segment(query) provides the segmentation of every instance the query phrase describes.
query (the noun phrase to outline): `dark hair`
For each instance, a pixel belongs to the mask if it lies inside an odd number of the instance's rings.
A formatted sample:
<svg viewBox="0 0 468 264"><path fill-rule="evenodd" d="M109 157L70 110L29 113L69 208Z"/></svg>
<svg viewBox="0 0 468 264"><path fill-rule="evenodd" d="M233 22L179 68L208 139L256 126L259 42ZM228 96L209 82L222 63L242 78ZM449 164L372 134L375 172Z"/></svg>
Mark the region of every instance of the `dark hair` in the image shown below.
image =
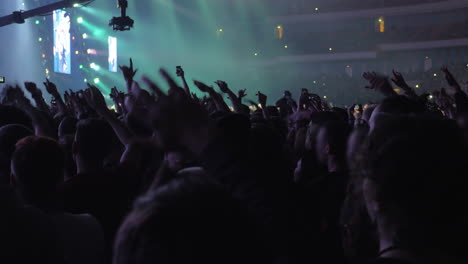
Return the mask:
<svg viewBox="0 0 468 264"><path fill-rule="evenodd" d="M19 141L16 145L16 149L13 155L12 162L12 167L15 179L21 193L27 202L34 204L43 202L55 194L57 186L63 179L64 167L64 154L60 146L55 140L45 137L29 136Z"/></svg>
<svg viewBox="0 0 468 264"><path fill-rule="evenodd" d="M463 242L468 232L466 224L467 219L466 206L467 201L466 194L468 190L466 161L467 156L461 132L454 122L450 120L405 117L386 123L382 126L378 127L370 134L364 166L364 175L369 178L375 187L376 198L382 213L397 229L394 239L394 243L401 247L417 250L443 250L451 255L466 256Z"/></svg>
<svg viewBox="0 0 468 264"><path fill-rule="evenodd" d="M86 160L103 160L109 153L112 147L113 137L115 137L115 134L113 130L107 122L99 119L86 119L78 122L77 128L75 136L75 143L77 146L77 150L80 155Z"/></svg>
<svg viewBox="0 0 468 264"><path fill-rule="evenodd" d="M255 231L250 222L250 218L243 207L231 197L225 189L217 183L200 176L188 176L188 177L175 180L157 190L151 192L137 200L132 211L125 220L118 233L114 249L114 264L145 263L169 263L173 264L182 263L201 263L205 264L224 263L262 263L260 256L262 246L256 242Z"/></svg>
<svg viewBox="0 0 468 264"><path fill-rule="evenodd" d="M32 130L22 125L16 124L11 124L0 127L0 150L7 158L11 159L12 155L15 150L15 146L18 141L19 140L25 137L30 136L34 134Z"/></svg>
<svg viewBox="0 0 468 264"><path fill-rule="evenodd" d="M61 120L61 121L58 128L58 135L61 136L70 135L74 135L76 131L77 127L78 120L76 118L70 117L66 117Z"/></svg>
<svg viewBox="0 0 468 264"><path fill-rule="evenodd" d="M344 122L338 121L329 121L320 127L324 130L324 131L328 145L330 150L330 154L341 158L345 158L346 152L348 138L352 130L349 125Z"/></svg>
<svg viewBox="0 0 468 264"><path fill-rule="evenodd" d="M5 105L0 105L0 127L10 124L19 124L31 129L32 129L32 124L31 120L28 115L18 108L13 106Z"/></svg>
<svg viewBox="0 0 468 264"><path fill-rule="evenodd" d="M406 97L406 96L399 95L385 98L381 103L379 109L382 112L396 114L424 113L425 109L424 104L417 100Z"/></svg>

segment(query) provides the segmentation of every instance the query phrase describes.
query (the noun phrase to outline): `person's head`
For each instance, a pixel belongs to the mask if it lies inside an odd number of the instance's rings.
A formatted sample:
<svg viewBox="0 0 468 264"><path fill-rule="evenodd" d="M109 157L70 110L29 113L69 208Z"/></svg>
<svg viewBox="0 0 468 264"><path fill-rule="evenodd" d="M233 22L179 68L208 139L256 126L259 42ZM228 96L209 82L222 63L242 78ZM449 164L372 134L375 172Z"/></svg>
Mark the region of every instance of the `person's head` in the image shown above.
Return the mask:
<svg viewBox="0 0 468 264"><path fill-rule="evenodd" d="M284 145L284 138L282 138L281 134L271 127L265 124L258 124L250 129L250 142L249 146L251 158L255 161L256 164L269 165L268 167L272 168L277 167L284 164L279 164L274 161L280 161L284 159L284 153L283 149Z"/></svg>
<svg viewBox="0 0 468 264"><path fill-rule="evenodd" d="M402 248L418 251L433 252L446 255L467 257L463 242L468 233L466 205L467 201L466 194L468 190L466 161L467 155L461 132L453 121L449 120L423 119L419 118L401 118L377 128L369 134L366 157L362 172L364 176L363 189L367 207L370 215L377 224L380 240L385 240Z"/></svg>
<svg viewBox="0 0 468 264"><path fill-rule="evenodd" d="M373 112L377 106L378 105L372 104L370 105L368 105L364 110L362 116L362 120L364 120L367 124L369 123Z"/></svg>
<svg viewBox="0 0 468 264"><path fill-rule="evenodd" d="M327 165L331 158L333 161L345 161L347 143L348 137L351 131L349 125L343 122L337 121L329 121L320 127L317 134L316 147L316 153L318 161L323 165Z"/></svg>
<svg viewBox="0 0 468 264"><path fill-rule="evenodd" d="M315 149L316 144L317 134L318 133L321 126L330 121L336 120L337 119L335 113L329 112L317 112L311 114L311 119L308 125L308 127L305 144L306 144L306 150L310 151Z"/></svg>
<svg viewBox="0 0 468 264"><path fill-rule="evenodd" d="M353 130L348 139L347 146L346 156L347 158L347 163L350 169L353 169L350 167L354 167L355 163L357 159L357 156L360 152L361 148L364 143L369 131L368 127L366 126L359 126Z"/></svg>
<svg viewBox="0 0 468 264"><path fill-rule="evenodd" d="M61 120L61 121L58 128L58 134L59 138L64 137L68 135L74 135L76 131L77 127L78 120L76 118L70 117L66 117Z"/></svg>
<svg viewBox="0 0 468 264"><path fill-rule="evenodd" d="M227 263L262 263L262 245L256 242L255 231L245 210L222 186L202 176L187 176L173 181L164 186L150 192L137 200L132 211L127 217L118 232L114 247L113 263L115 264L178 263L210 264Z"/></svg>
<svg viewBox="0 0 468 264"><path fill-rule="evenodd" d="M27 203L41 206L48 205L55 197L57 186L63 178L65 162L64 154L60 146L55 140L44 137L30 136L20 140L16 145L16 149L13 154L11 166L12 181L15 186Z"/></svg>
<svg viewBox="0 0 468 264"><path fill-rule="evenodd" d="M33 131L23 125L11 124L10 125L6 125L0 128L0 160L1 164L0 169L0 183L8 184L10 177L10 164L12 156L15 150L15 146L18 141L23 138L29 136L33 135Z"/></svg>
<svg viewBox="0 0 468 264"><path fill-rule="evenodd" d="M334 107L330 110L334 113L335 113L337 119L343 122L347 122L348 120L348 115L346 110L342 108L338 107Z"/></svg>
<svg viewBox="0 0 468 264"><path fill-rule="evenodd" d="M73 154L76 161L78 159L87 163L99 164L103 167L103 162L110 152L112 148L112 144L114 141L115 134L113 130L107 122L99 119L86 119L78 122L73 147Z"/></svg>
<svg viewBox="0 0 468 264"><path fill-rule="evenodd" d="M369 120L369 125L371 130L375 128L380 118L384 118L389 115L396 116L411 114L423 113L425 110L424 105L417 100L411 99L405 96L392 96L394 97L389 97L383 100L373 111L371 116Z"/></svg>
<svg viewBox="0 0 468 264"><path fill-rule="evenodd" d="M278 108L275 106L267 106L266 110L268 113L270 117L279 117L280 115Z"/></svg>
<svg viewBox="0 0 468 264"><path fill-rule="evenodd" d="M0 127L10 124L19 124L31 129L32 129L32 125L31 120L26 113L16 107L7 105L0 105Z"/></svg>
<svg viewBox="0 0 468 264"><path fill-rule="evenodd" d="M78 121L77 119L70 117L64 117L60 122L58 128L58 142L62 145L67 147L71 152L71 147L73 143L75 137L76 129Z"/></svg>

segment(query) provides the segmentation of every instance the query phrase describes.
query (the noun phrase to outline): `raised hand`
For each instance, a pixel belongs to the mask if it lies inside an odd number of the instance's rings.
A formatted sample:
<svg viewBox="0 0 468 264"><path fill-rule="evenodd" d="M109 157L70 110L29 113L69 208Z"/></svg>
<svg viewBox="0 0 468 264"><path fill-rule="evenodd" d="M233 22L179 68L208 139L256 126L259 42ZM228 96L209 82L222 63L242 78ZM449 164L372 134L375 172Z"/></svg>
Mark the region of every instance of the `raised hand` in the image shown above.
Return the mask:
<svg viewBox="0 0 468 264"><path fill-rule="evenodd" d="M87 88L83 94L85 100L89 106L93 109L100 115L106 115L109 110L105 101L104 97L97 87L88 83L87 82L88 90Z"/></svg>
<svg viewBox="0 0 468 264"><path fill-rule="evenodd" d="M46 102L45 101L42 95L42 91L39 89L38 89L36 84L32 82L25 82L25 87L28 92L29 92L36 103L37 108L42 111L46 113L50 113L50 109Z"/></svg>
<svg viewBox="0 0 468 264"><path fill-rule="evenodd" d="M42 97L42 91L39 89L38 89L36 84L32 82L24 82L26 90L30 93L33 98L38 98Z"/></svg>
<svg viewBox="0 0 468 264"><path fill-rule="evenodd" d="M391 79L394 84L403 89L404 89L410 86L406 83L406 82L403 76L400 72L393 70L392 69L393 77Z"/></svg>
<svg viewBox="0 0 468 264"><path fill-rule="evenodd" d="M132 82L134 77L136 74L138 70L139 69L135 69L134 71L133 62L132 58L130 58L130 66L122 65L118 67L121 69L121 70L126 81L128 82Z"/></svg>
<svg viewBox="0 0 468 264"><path fill-rule="evenodd" d="M261 108L265 108L267 103L267 96L264 94L260 92L258 92L257 95L259 104L263 107Z"/></svg>
<svg viewBox="0 0 468 264"><path fill-rule="evenodd" d="M198 99L198 97L195 93L191 93L191 96L194 101L199 104L201 104L201 101L199 97Z"/></svg>
<svg viewBox="0 0 468 264"><path fill-rule="evenodd" d="M316 94L309 94L309 101L312 108L314 110L318 112L323 110L322 107L322 101L320 97Z"/></svg>
<svg viewBox="0 0 468 264"><path fill-rule="evenodd" d="M400 72L393 70L392 71L393 75L392 82L403 90L404 90L406 95L412 97L416 98L417 96L416 92L407 84L403 76Z"/></svg>
<svg viewBox="0 0 468 264"><path fill-rule="evenodd" d="M70 100L70 95L67 90L66 92L65 90L64 96L64 100L65 104L69 105L71 103L70 101L71 99Z"/></svg>
<svg viewBox="0 0 468 264"><path fill-rule="evenodd" d="M457 91L462 89L461 88L461 87L453 75L448 69L447 66L443 66L441 69L442 71L445 75L445 77L448 83L451 87L456 89Z"/></svg>
<svg viewBox="0 0 468 264"><path fill-rule="evenodd" d="M118 101L117 100L119 96L119 93L116 87L114 86L115 87L111 88L111 93L109 94L110 98L114 100L114 101Z"/></svg>
<svg viewBox="0 0 468 264"><path fill-rule="evenodd" d="M157 84L144 76L143 80L156 93L160 95L156 103L152 105L151 112L152 121L154 126L154 132L156 143L164 149L169 149L179 147L186 147L196 153L200 153L204 148L210 139L208 129L209 118L204 108L193 100L185 93L183 89L179 87L168 73L164 70L160 70L160 74L164 77L170 88L167 95L161 90ZM201 83L197 82L201 87L205 88Z"/></svg>
<svg viewBox="0 0 468 264"><path fill-rule="evenodd" d="M392 96L397 95L395 91L393 89L389 81L387 76L374 72L366 72L363 74L363 78L367 80L369 84L366 88L375 90L380 92L386 96Z"/></svg>
<svg viewBox="0 0 468 264"><path fill-rule="evenodd" d="M26 98L22 89L17 85L12 89L11 94L16 104L21 107L32 106L30 101Z"/></svg>
<svg viewBox="0 0 468 264"><path fill-rule="evenodd" d="M195 87L196 85L198 89L203 92L210 93L211 90L213 90L213 88L209 86L202 82L195 80L194 81Z"/></svg>
<svg viewBox="0 0 468 264"><path fill-rule="evenodd" d="M241 100L245 97L247 96L246 90L248 89L243 89L242 91L242 89L238 91L238 96L239 100Z"/></svg>
<svg viewBox="0 0 468 264"><path fill-rule="evenodd" d="M228 87L227 83L223 81L219 80L215 82L218 86L220 88L221 92L225 93L229 93L231 92L229 88Z"/></svg>
<svg viewBox="0 0 468 264"><path fill-rule="evenodd" d="M55 97L60 95L59 94L57 90L57 88L55 84L49 81L51 80L47 79L45 79L47 80L43 83L46 88L47 92L53 96Z"/></svg>
<svg viewBox="0 0 468 264"><path fill-rule="evenodd" d="M185 76L185 73L182 67L181 66L177 66L176 69L176 75L182 78L186 77Z"/></svg>

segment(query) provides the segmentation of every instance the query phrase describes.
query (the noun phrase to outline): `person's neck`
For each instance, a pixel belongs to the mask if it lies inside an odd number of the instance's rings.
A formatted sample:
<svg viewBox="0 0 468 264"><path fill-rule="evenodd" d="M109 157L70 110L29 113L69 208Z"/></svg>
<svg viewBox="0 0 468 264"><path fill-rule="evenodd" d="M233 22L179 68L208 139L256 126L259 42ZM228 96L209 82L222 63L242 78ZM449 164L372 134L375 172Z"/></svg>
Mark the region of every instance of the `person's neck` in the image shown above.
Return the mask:
<svg viewBox="0 0 468 264"><path fill-rule="evenodd" d="M97 161L87 161L80 158L76 158L77 174L82 174L94 172L98 171L102 169L101 162Z"/></svg>

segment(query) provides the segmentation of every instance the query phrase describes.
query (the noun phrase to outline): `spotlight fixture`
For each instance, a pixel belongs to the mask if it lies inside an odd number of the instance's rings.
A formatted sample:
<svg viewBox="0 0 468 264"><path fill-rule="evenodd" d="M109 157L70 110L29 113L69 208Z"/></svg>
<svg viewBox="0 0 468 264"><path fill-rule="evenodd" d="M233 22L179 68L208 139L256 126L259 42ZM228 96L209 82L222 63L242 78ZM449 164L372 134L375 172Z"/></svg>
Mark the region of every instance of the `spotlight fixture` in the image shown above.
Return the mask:
<svg viewBox="0 0 468 264"><path fill-rule="evenodd" d="M128 7L128 1L126 0L118 0L118 6L121 10L121 16L119 17L113 17L110 21L108 26L112 26L113 30L116 31L125 31L129 30L133 27L134 23L134 20L130 18L130 17L126 15L126 10Z"/></svg>

